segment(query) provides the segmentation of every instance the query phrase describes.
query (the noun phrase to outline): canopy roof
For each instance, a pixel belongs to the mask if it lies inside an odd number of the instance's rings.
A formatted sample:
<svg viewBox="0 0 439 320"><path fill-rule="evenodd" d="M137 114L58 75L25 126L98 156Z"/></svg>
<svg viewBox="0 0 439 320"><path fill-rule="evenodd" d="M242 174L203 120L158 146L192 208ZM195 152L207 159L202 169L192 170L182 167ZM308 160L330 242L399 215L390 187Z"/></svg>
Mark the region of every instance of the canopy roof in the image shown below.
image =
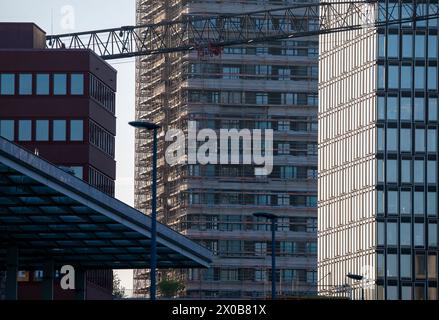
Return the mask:
<svg viewBox="0 0 439 320"><path fill-rule="evenodd" d="M58 265L68 264L86 269L101 269L148 268L150 258L151 218L131 207L103 193L79 179L24 149L0 137L0 265L4 264L8 247L19 247L19 268L26 269L40 268L45 261L52 260ZM163 225L157 223L157 253L158 268L208 267L211 260L211 252L187 238Z"/></svg>

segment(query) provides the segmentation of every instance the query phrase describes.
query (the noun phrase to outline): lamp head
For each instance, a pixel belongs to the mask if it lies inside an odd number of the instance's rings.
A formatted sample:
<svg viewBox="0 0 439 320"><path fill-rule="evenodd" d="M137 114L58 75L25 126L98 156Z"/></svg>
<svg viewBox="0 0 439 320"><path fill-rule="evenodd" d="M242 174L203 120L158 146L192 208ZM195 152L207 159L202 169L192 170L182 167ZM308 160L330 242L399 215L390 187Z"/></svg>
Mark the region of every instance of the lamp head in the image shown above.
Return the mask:
<svg viewBox="0 0 439 320"><path fill-rule="evenodd" d="M159 129L160 127L160 126L152 122L151 122L144 120L135 120L137 121L133 121L129 122L130 125L136 128L141 129L146 129L150 130Z"/></svg>

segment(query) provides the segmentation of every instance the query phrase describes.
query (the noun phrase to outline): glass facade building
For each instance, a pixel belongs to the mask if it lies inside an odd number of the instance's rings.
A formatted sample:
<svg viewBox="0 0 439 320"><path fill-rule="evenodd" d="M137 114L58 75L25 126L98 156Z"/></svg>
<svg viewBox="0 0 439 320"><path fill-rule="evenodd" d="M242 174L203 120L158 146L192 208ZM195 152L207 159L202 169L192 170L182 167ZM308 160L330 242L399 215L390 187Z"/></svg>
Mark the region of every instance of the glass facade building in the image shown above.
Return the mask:
<svg viewBox="0 0 439 320"><path fill-rule="evenodd" d="M319 133L319 228L318 278L322 280L319 288L320 294L345 295L360 298L363 287L366 299L436 300L438 280L437 208L438 194L438 150L437 146L438 132L438 20L430 20L391 25L378 28L368 28L320 36ZM383 1L393 16L406 17L399 1ZM417 12L428 12L430 6L437 6L438 2L403 1L404 5L418 5ZM349 273L363 275L366 280L354 282L345 276Z"/></svg>

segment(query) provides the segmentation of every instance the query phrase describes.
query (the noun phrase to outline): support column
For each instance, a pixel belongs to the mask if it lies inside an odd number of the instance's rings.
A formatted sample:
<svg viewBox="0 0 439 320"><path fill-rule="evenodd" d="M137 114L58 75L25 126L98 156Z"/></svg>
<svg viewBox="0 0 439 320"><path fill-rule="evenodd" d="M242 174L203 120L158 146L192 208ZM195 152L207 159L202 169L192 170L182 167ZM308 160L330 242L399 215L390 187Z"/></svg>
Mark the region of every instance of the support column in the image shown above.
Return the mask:
<svg viewBox="0 0 439 320"><path fill-rule="evenodd" d="M53 259L52 261L48 261L44 264L43 275L43 285L42 283L43 291L43 300L53 300L54 298L54 279L55 269Z"/></svg>
<svg viewBox="0 0 439 320"><path fill-rule="evenodd" d="M76 290L75 295L75 299L78 300L86 300L86 272L84 269L80 268L75 268L75 288Z"/></svg>
<svg viewBox="0 0 439 320"><path fill-rule="evenodd" d="M18 300L18 284L17 280L18 268L18 258L19 256L18 247L9 247L7 250L7 258L6 262L7 266L6 275L6 300Z"/></svg>

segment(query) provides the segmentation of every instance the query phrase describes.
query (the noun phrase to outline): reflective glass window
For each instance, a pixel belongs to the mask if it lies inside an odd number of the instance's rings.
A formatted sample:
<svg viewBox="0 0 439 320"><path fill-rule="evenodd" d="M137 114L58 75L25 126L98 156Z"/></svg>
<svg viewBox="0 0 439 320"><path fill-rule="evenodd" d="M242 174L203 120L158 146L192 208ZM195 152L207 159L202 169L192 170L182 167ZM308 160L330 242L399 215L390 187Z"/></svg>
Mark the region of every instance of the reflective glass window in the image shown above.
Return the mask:
<svg viewBox="0 0 439 320"><path fill-rule="evenodd" d="M54 74L54 95L66 95L67 91L67 75L65 74Z"/></svg>
<svg viewBox="0 0 439 320"><path fill-rule="evenodd" d="M19 94L22 95L32 95L32 74L20 74L19 77Z"/></svg>
<svg viewBox="0 0 439 320"><path fill-rule="evenodd" d="M397 181L397 160L387 160L387 182L390 183L396 183Z"/></svg>
<svg viewBox="0 0 439 320"><path fill-rule="evenodd" d="M415 246L424 246L424 224L422 223L415 223L414 226L414 242Z"/></svg>
<svg viewBox="0 0 439 320"><path fill-rule="evenodd" d="M19 125L18 130L19 128L18 139L20 141L31 141L32 139L32 121L30 120L19 120Z"/></svg>
<svg viewBox="0 0 439 320"><path fill-rule="evenodd" d="M411 278L411 255L403 254L401 254L400 259L401 273L401 277L406 278Z"/></svg>
<svg viewBox="0 0 439 320"><path fill-rule="evenodd" d="M48 95L49 93L49 74L37 74L36 79L36 91L37 95Z"/></svg>
<svg viewBox="0 0 439 320"><path fill-rule="evenodd" d="M423 129L415 129L415 151L418 152L425 152L425 130Z"/></svg>
<svg viewBox="0 0 439 320"><path fill-rule="evenodd" d="M84 93L84 75L82 74L72 74L71 77L71 94L74 95L83 95Z"/></svg>
<svg viewBox="0 0 439 320"><path fill-rule="evenodd" d="M53 123L53 140L56 141L66 141L66 120L54 120Z"/></svg>
<svg viewBox="0 0 439 320"><path fill-rule="evenodd" d="M83 120L71 120L70 123L70 140L73 141L83 141L83 130L84 132Z"/></svg>
<svg viewBox="0 0 439 320"><path fill-rule="evenodd" d="M36 123L36 140L39 141L48 141L49 139L49 121L47 120L37 120Z"/></svg>
<svg viewBox="0 0 439 320"><path fill-rule="evenodd" d="M400 144L401 152L411 152L411 140L412 142L411 135L411 129L403 128L401 128L400 133L401 137L400 140Z"/></svg>
<svg viewBox="0 0 439 320"><path fill-rule="evenodd" d="M411 98L409 97L402 97L400 101L401 101L400 110L400 119L410 121L411 119L411 109L412 111Z"/></svg>
<svg viewBox="0 0 439 320"><path fill-rule="evenodd" d="M414 214L417 215L424 215L424 192L420 191L415 191L414 194Z"/></svg>
<svg viewBox="0 0 439 320"><path fill-rule="evenodd" d="M14 130L14 120L0 120L0 134L2 137L11 141L13 141L15 137Z"/></svg>
<svg viewBox="0 0 439 320"><path fill-rule="evenodd" d="M400 226L401 226L401 230L400 235L401 239L400 241L401 245L406 246L411 246L411 223L401 223Z"/></svg>
<svg viewBox="0 0 439 320"><path fill-rule="evenodd" d="M401 160L401 182L404 183L411 183L411 161L409 160Z"/></svg>
<svg viewBox="0 0 439 320"><path fill-rule="evenodd" d="M397 214L398 212L398 192L396 191L388 191L387 205L388 213L389 214Z"/></svg>
<svg viewBox="0 0 439 320"><path fill-rule="evenodd" d="M3 95L14 95L15 93L15 74L0 74L0 94Z"/></svg>
<svg viewBox="0 0 439 320"><path fill-rule="evenodd" d="M400 210L401 214L411 214L411 192L409 191L401 191L400 200Z"/></svg>

